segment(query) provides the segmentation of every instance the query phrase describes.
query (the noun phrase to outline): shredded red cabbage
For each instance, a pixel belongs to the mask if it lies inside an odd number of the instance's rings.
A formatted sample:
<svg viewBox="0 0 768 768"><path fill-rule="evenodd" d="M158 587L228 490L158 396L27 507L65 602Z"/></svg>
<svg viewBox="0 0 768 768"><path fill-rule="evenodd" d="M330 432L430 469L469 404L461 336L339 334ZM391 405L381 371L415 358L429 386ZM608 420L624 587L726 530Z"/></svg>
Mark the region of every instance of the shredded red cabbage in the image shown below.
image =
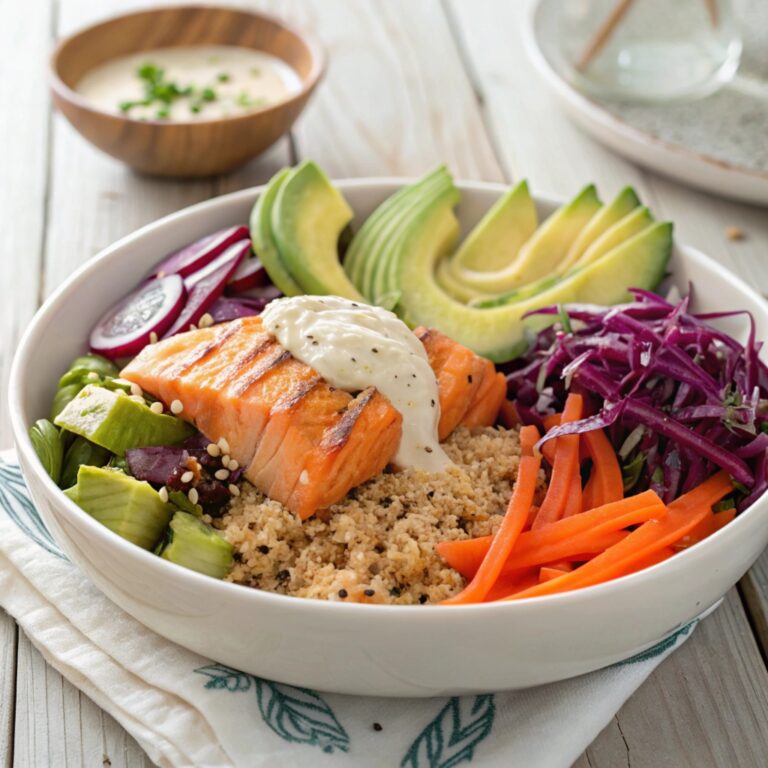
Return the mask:
<svg viewBox="0 0 768 768"><path fill-rule="evenodd" d="M746 508L768 488L768 368L759 356L762 344L756 341L754 321L748 312L695 314L688 312L691 294L674 304L646 290L632 289L633 302L612 307L584 305L550 306L531 314L559 315L561 321L539 333L508 377L509 396L514 399L522 422L542 425L541 416L562 410L569 389L584 393L591 409L588 417L552 430L541 440L603 428L619 454L627 490L655 489L667 503L721 469L727 470L739 488L734 498L739 510ZM709 324L709 320L742 315L749 320L750 330L746 346Z"/></svg>

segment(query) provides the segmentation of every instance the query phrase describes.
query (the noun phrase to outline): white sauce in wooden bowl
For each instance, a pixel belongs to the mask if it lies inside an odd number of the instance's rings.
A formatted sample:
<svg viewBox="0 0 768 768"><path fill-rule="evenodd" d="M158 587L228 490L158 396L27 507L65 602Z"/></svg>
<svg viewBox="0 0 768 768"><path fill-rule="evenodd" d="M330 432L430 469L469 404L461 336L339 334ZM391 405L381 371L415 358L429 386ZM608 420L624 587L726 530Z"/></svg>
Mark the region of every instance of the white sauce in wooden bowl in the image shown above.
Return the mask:
<svg viewBox="0 0 768 768"><path fill-rule="evenodd" d="M282 101L300 91L302 84L297 73L281 59L254 49L232 46L189 46L150 50L110 60L87 72L76 86L76 91L101 110L142 120L196 121L235 116Z"/></svg>

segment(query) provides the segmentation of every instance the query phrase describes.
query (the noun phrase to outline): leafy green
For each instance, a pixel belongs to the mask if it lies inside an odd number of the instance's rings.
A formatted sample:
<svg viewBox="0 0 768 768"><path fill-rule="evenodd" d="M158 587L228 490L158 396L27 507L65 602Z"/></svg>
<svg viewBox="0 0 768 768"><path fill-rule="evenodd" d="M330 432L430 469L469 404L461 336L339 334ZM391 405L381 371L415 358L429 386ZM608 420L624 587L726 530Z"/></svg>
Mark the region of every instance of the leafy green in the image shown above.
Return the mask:
<svg viewBox="0 0 768 768"><path fill-rule="evenodd" d="M56 426L47 419L40 419L30 428L29 435L34 449L49 476L58 484L62 472L63 448L60 432Z"/></svg>

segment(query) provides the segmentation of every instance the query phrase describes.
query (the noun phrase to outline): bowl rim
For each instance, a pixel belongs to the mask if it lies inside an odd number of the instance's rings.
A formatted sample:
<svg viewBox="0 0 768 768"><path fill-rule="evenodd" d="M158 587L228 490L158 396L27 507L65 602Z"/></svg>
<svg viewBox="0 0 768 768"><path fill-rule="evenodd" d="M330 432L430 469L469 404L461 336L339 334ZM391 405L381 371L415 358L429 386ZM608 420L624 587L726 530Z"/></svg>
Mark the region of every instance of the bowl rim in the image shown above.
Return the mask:
<svg viewBox="0 0 768 768"><path fill-rule="evenodd" d="M333 611L346 611L345 618L356 612L366 619L381 615L418 617L440 615L445 619L454 616L459 619L469 613L497 613L501 611L516 611L520 614L566 603L586 602L615 594L661 574L685 568L694 556L704 560L719 542L734 535L735 530L762 513L768 523L768 493L764 495L728 525L672 558L642 570L603 583L565 592L518 600L462 605L433 605L423 606L359 603L284 595L212 578L166 561L120 537L94 519L67 497L44 470L32 446L23 414L22 395L26 387L25 364L34 351L33 342L47 316L77 293L80 283L111 260L116 259L123 248L172 224L197 217L203 213L253 199L267 186L259 185L205 200L161 217L124 236L86 261L56 288L34 315L20 340L11 366L8 398L13 436L17 450L48 494L53 494L58 501L57 514L62 509L105 547L117 548L125 556L138 559L138 564L156 571L159 577L183 580L198 589L207 589L212 597L242 599L255 609L266 603L285 610L322 611L329 617ZM759 305L765 303L754 289L715 260L689 245L675 244L676 250L685 252L687 258L712 270ZM415 180L410 177L365 177L333 181L341 191L370 188L393 191ZM486 192L501 194L508 189L508 185L495 182L455 181L461 193ZM536 204L554 207L563 201L548 194L535 194Z"/></svg>
<svg viewBox="0 0 768 768"><path fill-rule="evenodd" d="M208 126L225 123L235 123L252 119L257 116L276 113L307 98L315 88L326 72L327 60L324 50L317 37L300 26L286 22L276 16L242 7L204 3L184 3L186 4L154 6L111 16L81 27L58 41L48 61L48 77L51 90L56 98L97 116L149 127L163 127L186 128L201 125ZM214 11L235 12L251 16L256 20L272 22L296 36L306 46L311 58L311 68L306 77L300 77L301 87L297 92L272 104L250 109L240 114L211 118L202 117L192 120L161 120L153 119L139 120L124 114L114 113L99 107L64 82L59 73L59 60L65 49L76 43L82 35L130 18L190 9L196 9Z"/></svg>

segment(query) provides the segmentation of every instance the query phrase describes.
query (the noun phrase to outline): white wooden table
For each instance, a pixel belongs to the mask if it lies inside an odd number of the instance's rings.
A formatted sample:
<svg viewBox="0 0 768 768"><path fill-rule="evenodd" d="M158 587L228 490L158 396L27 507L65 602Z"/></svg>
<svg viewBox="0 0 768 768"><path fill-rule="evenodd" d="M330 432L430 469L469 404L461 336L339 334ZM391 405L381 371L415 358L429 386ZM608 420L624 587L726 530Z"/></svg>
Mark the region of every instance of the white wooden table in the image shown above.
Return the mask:
<svg viewBox="0 0 768 768"><path fill-rule="evenodd" d="M58 116L52 116L45 80L47 58L56 38L104 15L151 4L146 0L35 0L22 4L7 1L0 5L0 142L5 160L0 182L0 330L0 449L12 444L5 401L7 376L16 341L40 302L78 265L122 235L155 218L202 199L264 182L275 170L302 157L314 157L333 177L418 174L444 161L458 178L510 181L527 176L535 191L569 196L587 181L596 181L605 197L631 183L659 217L675 220L677 236L702 248L763 292L768 293L768 212L694 192L629 165L580 134L558 111L527 59L520 40L527 0L252 0L241 4L270 10L317 32L331 57L328 75L294 133L253 164L230 176L187 183L140 178L90 147ZM580 768L664 768L757 768L768 764L768 555L760 562L680 651L671 656L627 703L577 763ZM0 766L149 766L138 745L108 716L49 667L10 618L0 611ZM743 229L746 239L732 243L724 233L729 225Z"/></svg>

